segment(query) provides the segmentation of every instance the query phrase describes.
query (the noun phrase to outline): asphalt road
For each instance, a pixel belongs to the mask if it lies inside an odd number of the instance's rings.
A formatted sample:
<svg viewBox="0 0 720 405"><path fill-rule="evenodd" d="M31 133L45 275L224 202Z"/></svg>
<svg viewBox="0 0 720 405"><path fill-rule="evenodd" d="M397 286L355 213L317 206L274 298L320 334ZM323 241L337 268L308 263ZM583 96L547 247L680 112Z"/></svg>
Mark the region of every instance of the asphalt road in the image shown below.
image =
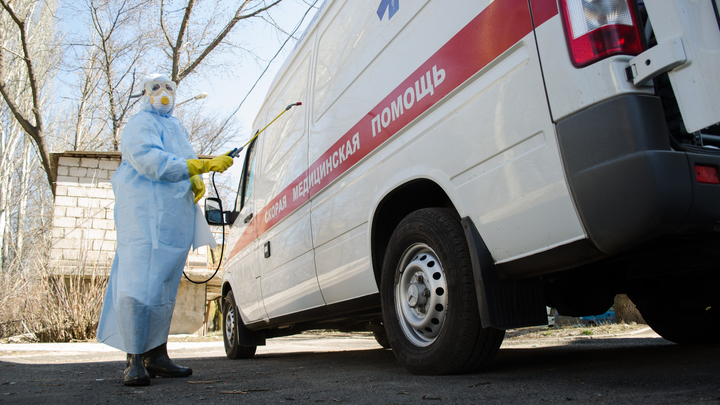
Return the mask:
<svg viewBox="0 0 720 405"><path fill-rule="evenodd" d="M396 361L391 350L381 349L368 334L352 335L324 334L273 339L251 360L230 361L225 357L221 342L169 343L170 354L179 364L192 367L195 373L188 379L155 379L149 387L135 388L122 386L123 354L97 343L0 345L0 404L155 403L191 404L204 403L274 403L441 404L573 404L720 404L720 346L686 347L671 344L648 330L619 336L527 339L507 340L489 371L470 375L430 377L409 375Z"/></svg>

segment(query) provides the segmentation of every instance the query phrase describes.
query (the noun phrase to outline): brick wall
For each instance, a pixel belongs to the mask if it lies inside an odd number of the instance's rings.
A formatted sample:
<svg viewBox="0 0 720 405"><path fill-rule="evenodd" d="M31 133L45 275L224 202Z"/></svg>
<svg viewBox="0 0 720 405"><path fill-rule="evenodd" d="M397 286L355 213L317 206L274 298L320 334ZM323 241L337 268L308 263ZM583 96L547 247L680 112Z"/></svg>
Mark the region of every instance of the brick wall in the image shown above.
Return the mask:
<svg viewBox="0 0 720 405"><path fill-rule="evenodd" d="M114 199L110 178L121 162L120 154L108 156L94 157L76 157L60 156L57 160L57 173L56 192L52 231L53 241L51 250L52 268L56 274L76 274L84 269L85 273L108 274L114 256L116 236L113 217Z"/></svg>
<svg viewBox="0 0 720 405"><path fill-rule="evenodd" d="M51 270L55 275L109 275L115 253L116 235L114 224L114 194L109 180L122 161L120 153L104 152L65 152L51 154L57 175L52 233ZM219 294L222 277L220 272L209 284L198 285L182 279L180 285L170 333L199 334L204 332L203 321L205 313L206 300L215 299ZM195 280L204 280L214 272L208 269L208 247L202 247L189 253L186 269L188 276ZM208 285L214 290L208 294Z"/></svg>

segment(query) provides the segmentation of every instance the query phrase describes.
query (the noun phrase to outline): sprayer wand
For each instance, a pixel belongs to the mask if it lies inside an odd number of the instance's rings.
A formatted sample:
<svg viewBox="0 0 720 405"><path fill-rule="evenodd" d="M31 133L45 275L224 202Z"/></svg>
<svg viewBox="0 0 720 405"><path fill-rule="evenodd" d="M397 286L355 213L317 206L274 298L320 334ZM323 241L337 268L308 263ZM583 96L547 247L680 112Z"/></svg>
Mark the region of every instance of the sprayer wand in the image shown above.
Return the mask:
<svg viewBox="0 0 720 405"><path fill-rule="evenodd" d="M261 133L277 120L281 116L287 111L293 107L303 105L300 101L287 106L284 110L269 123L263 128L259 131L247 142L242 146L234 149L227 155L231 157L237 158L242 150L256 138Z"/></svg>
<svg viewBox="0 0 720 405"><path fill-rule="evenodd" d="M287 111L293 107L303 105L300 101L287 106L282 112L263 128L259 131L247 142L239 148L235 148L226 155L236 159L242 150L262 133L266 129ZM183 273L186 279L192 283L197 284L201 284L209 282L217 274L222 263L222 259L224 254L225 240L225 224L223 220L222 239L220 258L216 269L212 276L203 281L195 281L189 278L183 269ZM213 172L211 178L213 187L215 191L215 195L219 197L219 193L215 184L215 177L216 172ZM222 213L222 201L220 201L220 210Z"/></svg>

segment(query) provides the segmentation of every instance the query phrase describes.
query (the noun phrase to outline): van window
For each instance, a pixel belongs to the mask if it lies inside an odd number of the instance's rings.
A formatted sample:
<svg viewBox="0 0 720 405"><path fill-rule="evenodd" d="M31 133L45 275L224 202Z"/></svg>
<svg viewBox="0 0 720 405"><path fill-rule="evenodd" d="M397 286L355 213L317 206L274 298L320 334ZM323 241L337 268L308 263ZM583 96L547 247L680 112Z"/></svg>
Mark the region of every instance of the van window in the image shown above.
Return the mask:
<svg viewBox="0 0 720 405"><path fill-rule="evenodd" d="M246 154L243 173L242 173L238 196L237 196L236 201L235 212L240 212L249 200L252 194L254 181L256 148L257 140L255 140L249 145Z"/></svg>
<svg viewBox="0 0 720 405"><path fill-rule="evenodd" d="M275 172L279 170L293 179L300 173L288 166L299 157L293 155L298 151L298 146L305 133L306 121L305 107L301 106L287 111L263 132L263 151L260 166L259 174L264 181ZM265 124L269 123L289 105L298 102L305 104L310 62L309 54L293 69L289 69L276 88L281 90L270 95L266 104L265 119ZM306 168L307 163L305 158L301 170ZM307 154L306 148L302 148L301 155Z"/></svg>
<svg viewBox="0 0 720 405"><path fill-rule="evenodd" d="M400 31L428 1L404 2L402 12L398 13L390 23L387 16L380 20L377 13L377 6L369 6L369 2L357 1L347 1L321 34L317 49L318 53L314 96L314 120L318 121L357 78L378 56Z"/></svg>

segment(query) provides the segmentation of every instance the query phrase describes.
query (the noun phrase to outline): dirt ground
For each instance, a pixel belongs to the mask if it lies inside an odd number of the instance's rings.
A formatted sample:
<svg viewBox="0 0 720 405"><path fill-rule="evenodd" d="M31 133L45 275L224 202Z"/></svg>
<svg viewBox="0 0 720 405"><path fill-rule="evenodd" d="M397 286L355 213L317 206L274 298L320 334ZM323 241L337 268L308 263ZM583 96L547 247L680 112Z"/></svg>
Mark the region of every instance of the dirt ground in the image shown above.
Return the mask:
<svg viewBox="0 0 720 405"><path fill-rule="evenodd" d="M463 404L547 404L572 402L598 404L720 404L720 346L682 347L664 340L644 325L609 325L589 328L526 328L510 331L493 365L481 373L453 376L420 376L408 374L397 362L391 350L382 349L368 333L355 334L314 331L304 334L268 340L252 360L227 360L220 336L197 337L173 336L168 345L170 354L179 364L192 367L195 373L187 379L154 379L150 387L126 387L122 385L123 353L100 344L88 342L57 344L0 344L0 404L50 403L54 405L85 403L171 403L175 404L220 403L291 403L423 404L428 403Z"/></svg>
<svg viewBox="0 0 720 405"><path fill-rule="evenodd" d="M649 326L642 324L602 324L598 326L579 327L548 327L544 326L538 327L530 327L510 330L506 332L505 341L511 340L532 339L550 339L560 337L566 338L569 337L606 336L630 333L647 330ZM168 341L175 342L195 342L222 341L222 337L221 332L211 332L206 336L182 335L171 335ZM372 337L372 332L359 332L349 333L320 330L312 330L301 333L301 335L308 336L355 336ZM0 343L8 343L1 340Z"/></svg>

